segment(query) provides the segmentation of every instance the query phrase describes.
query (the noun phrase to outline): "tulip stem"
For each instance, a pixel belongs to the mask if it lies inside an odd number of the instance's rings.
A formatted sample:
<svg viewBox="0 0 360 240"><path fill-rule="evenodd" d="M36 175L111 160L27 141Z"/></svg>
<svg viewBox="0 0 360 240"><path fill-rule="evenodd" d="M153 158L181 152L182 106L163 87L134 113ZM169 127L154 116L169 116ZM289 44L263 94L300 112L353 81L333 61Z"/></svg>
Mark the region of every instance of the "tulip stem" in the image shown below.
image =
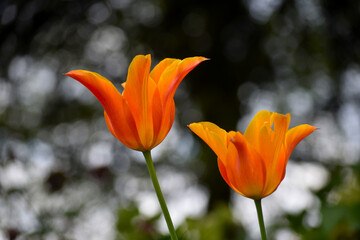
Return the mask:
<svg viewBox="0 0 360 240"><path fill-rule="evenodd" d="M261 235L262 240L267 240L266 232L264 222L263 216L261 203L261 199L257 199L259 200L254 200L257 212L260 229Z"/></svg>
<svg viewBox="0 0 360 240"><path fill-rule="evenodd" d="M151 153L150 151L144 151L143 154L145 158L150 175L158 200L164 215L170 234L172 240L178 240L173 223L172 222L168 209L161 190L153 164Z"/></svg>

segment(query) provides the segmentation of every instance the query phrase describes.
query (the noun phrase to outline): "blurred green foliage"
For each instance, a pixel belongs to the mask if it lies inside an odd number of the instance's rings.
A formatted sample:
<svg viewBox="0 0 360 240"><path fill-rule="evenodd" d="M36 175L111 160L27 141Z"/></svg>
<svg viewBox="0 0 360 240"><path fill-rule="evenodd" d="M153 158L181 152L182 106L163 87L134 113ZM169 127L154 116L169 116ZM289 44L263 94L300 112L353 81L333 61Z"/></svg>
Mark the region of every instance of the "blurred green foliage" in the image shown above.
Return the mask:
<svg viewBox="0 0 360 240"><path fill-rule="evenodd" d="M244 239L246 235L245 230L240 226L234 222L231 210L228 205L221 204L217 206L214 210L199 218L187 218L182 225L178 227L177 233L180 240L216 240L221 239L225 240L236 239ZM118 212L117 228L118 232L117 240L129 239L138 240L147 239L170 240L170 235L163 236L158 231L156 227L160 217L160 214L150 218L146 218L140 214L139 210L134 205L127 208L120 208Z"/></svg>
<svg viewBox="0 0 360 240"><path fill-rule="evenodd" d="M318 239L338 239L351 240L360 238L360 183L359 181L360 177L358 164L345 169L339 166L333 166L334 168L330 177L330 182L321 189L315 193L321 201L320 214L322 220L320 225L316 227L311 227L307 226L305 218L307 213L304 211L297 215L286 215L292 229L305 239L313 240Z"/></svg>
<svg viewBox="0 0 360 240"><path fill-rule="evenodd" d="M160 214L148 219L143 218L138 210L135 205L124 209L123 208L119 209L116 227L119 233L117 237L118 240L129 239L157 239L159 235L156 229L156 222L154 222L160 218Z"/></svg>
<svg viewBox="0 0 360 240"><path fill-rule="evenodd" d="M184 224L180 226L181 232L185 232L186 239L191 239L206 240L204 239L213 240L222 239L226 240L233 239L244 239L246 235L245 230L234 221L231 210L228 205L218 205L214 210L208 213L201 218L193 219L187 219Z"/></svg>

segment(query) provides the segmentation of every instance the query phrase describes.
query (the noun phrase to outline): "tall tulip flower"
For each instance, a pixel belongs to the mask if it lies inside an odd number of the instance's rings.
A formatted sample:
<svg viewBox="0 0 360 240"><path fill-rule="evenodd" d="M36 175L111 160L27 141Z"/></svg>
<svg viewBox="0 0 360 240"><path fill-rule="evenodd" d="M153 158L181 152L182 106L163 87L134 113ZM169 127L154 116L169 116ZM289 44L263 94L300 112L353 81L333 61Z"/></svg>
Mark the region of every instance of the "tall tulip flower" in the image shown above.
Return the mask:
<svg viewBox="0 0 360 240"><path fill-rule="evenodd" d="M285 176L286 165L293 150L300 141L313 132L317 128L306 124L288 129L290 121L290 114L284 115L267 111L260 111L252 120L244 134L233 131L227 132L214 124L209 122L192 123L188 127L204 141L205 141L218 157L218 165L221 175L230 187L243 196L254 199L258 212L259 221L263 239L266 239L265 230L262 218L261 199L269 195L275 191Z"/></svg>
<svg viewBox="0 0 360 240"><path fill-rule="evenodd" d="M187 58L183 60L167 58L163 60L150 72L151 60L150 56L137 55L133 60L129 67L127 80L124 85L124 89L121 94L110 81L97 73L83 70L75 70L64 74L73 78L81 83L91 91L101 103L104 108L105 119L110 132L120 141L129 148L140 151L148 151L155 147L162 142L168 133L174 121L175 107L173 97L178 86L186 75L206 58L202 57L197 57Z"/></svg>
<svg viewBox="0 0 360 240"><path fill-rule="evenodd" d="M186 58L182 60L169 58L162 60L150 73L151 59L150 55L139 55L134 58L129 67L127 80L123 85L124 89L121 94L110 81L97 73L83 70L75 70L64 74L77 80L91 91L103 106L105 119L109 130L116 138L129 148L143 152L145 158L147 163L152 181L167 222L172 239L177 239L173 225L169 214L157 179L152 160L150 150L162 142L170 130L174 120L175 111L174 96L176 90L180 83L187 74L199 64L203 61L208 59L201 57L196 57Z"/></svg>

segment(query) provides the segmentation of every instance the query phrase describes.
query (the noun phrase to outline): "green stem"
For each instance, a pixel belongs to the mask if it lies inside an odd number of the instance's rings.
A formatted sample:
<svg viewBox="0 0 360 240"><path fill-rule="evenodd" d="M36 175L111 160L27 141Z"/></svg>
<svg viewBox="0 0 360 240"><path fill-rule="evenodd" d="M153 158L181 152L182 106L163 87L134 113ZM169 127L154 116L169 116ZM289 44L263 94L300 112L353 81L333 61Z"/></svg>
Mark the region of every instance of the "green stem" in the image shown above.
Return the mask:
<svg viewBox="0 0 360 240"><path fill-rule="evenodd" d="M158 181L156 173L154 167L150 151L144 151L143 154L145 158L150 175L152 182L160 204L162 210L169 230L170 234L172 240L178 240L171 218L165 201Z"/></svg>
<svg viewBox="0 0 360 240"><path fill-rule="evenodd" d="M260 228L261 236L262 240L267 240L266 232L263 218L262 208L261 203L261 199L257 199L259 200L254 200L255 202L258 218Z"/></svg>

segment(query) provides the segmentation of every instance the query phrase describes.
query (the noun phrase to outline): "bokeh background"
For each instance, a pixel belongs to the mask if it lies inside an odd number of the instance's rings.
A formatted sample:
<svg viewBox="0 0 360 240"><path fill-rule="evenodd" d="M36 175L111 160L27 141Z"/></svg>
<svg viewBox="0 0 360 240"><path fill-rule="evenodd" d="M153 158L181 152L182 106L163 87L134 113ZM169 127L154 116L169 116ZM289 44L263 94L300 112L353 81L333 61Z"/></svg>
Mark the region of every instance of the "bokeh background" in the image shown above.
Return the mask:
<svg viewBox="0 0 360 240"><path fill-rule="evenodd" d="M84 239L88 240L109 239L169 239L166 227L141 154L127 149L108 132L104 119L102 107L86 88L61 73L76 69L85 69L95 71L105 76L118 86L126 79L128 65L136 54L152 54L153 65L165 57L182 58L199 55L212 59L201 64L186 77L175 95L176 119L173 128L164 142L153 151L156 169L175 224L181 239L201 240L260 239L254 203L229 189L217 170L216 157L211 150L189 131L186 125L192 122L208 120L226 129L243 131L258 110L267 110L293 114L291 126L306 123L317 126L318 130L298 145L290 159L285 179L276 192L262 201L269 239L360 239L360 24L360 1L297 0L177 1L155 0L16 0L0 0L0 239Z"/></svg>

